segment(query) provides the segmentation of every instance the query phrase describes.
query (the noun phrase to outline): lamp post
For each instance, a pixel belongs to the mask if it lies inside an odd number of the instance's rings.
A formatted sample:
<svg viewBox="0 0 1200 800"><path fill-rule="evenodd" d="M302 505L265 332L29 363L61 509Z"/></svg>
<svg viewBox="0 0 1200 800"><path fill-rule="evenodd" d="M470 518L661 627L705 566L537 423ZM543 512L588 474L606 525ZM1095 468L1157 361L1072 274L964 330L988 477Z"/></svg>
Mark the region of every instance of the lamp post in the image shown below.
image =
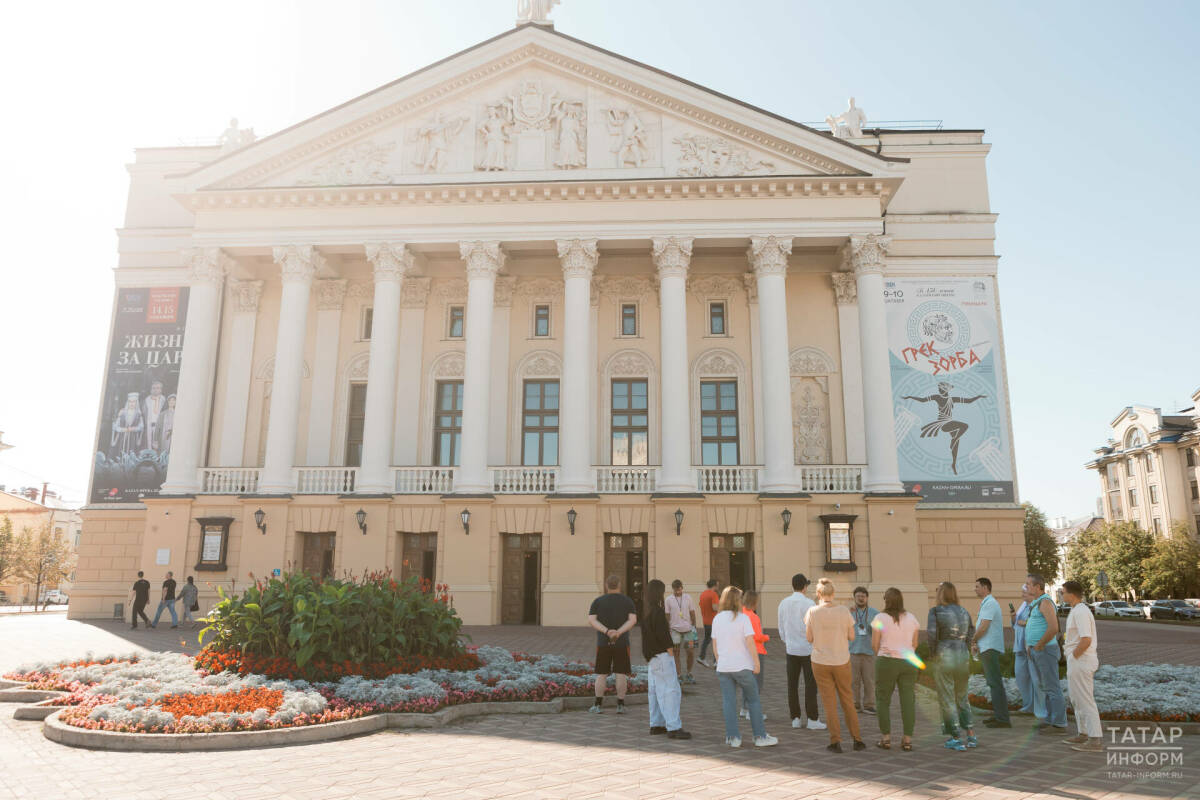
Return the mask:
<svg viewBox="0 0 1200 800"><path fill-rule="evenodd" d="M259 509L255 511L253 516L256 526L264 536L266 534L265 513L260 507Z"/></svg>
<svg viewBox="0 0 1200 800"><path fill-rule="evenodd" d="M356 521L363 535L366 535L367 531L366 520L366 513L361 507L355 514Z"/></svg>
<svg viewBox="0 0 1200 800"><path fill-rule="evenodd" d="M788 509L785 508L781 513L783 532L785 536L787 535L792 517L792 512Z"/></svg>
<svg viewBox="0 0 1200 800"><path fill-rule="evenodd" d="M575 534L575 524L577 517L577 513L573 507L566 514L571 536Z"/></svg>
<svg viewBox="0 0 1200 800"><path fill-rule="evenodd" d="M465 535L469 535L469 527L471 512L467 509L463 509L460 513L460 517Z"/></svg>
<svg viewBox="0 0 1200 800"><path fill-rule="evenodd" d="M674 513L674 516L676 524L676 530L677 536L681 535L681 528L684 516L684 514L681 509L677 509Z"/></svg>

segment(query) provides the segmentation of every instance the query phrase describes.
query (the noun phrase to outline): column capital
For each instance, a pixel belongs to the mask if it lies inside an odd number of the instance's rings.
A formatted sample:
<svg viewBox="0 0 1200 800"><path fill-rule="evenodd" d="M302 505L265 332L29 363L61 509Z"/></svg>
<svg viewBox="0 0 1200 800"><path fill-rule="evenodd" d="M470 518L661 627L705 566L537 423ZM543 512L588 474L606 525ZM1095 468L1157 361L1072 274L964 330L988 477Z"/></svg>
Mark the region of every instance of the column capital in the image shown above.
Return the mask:
<svg viewBox="0 0 1200 800"><path fill-rule="evenodd" d="M837 305L852 305L857 303L857 284L856 277L853 273L845 272L836 272L831 275Z"/></svg>
<svg viewBox="0 0 1200 800"><path fill-rule="evenodd" d="M325 260L313 245L290 244L273 247L273 259L280 267L283 282L311 282L316 272L325 265Z"/></svg>
<svg viewBox="0 0 1200 800"><path fill-rule="evenodd" d="M498 241L466 241L460 243L460 254L465 264L468 278L494 278L505 263L506 256Z"/></svg>
<svg viewBox="0 0 1200 800"><path fill-rule="evenodd" d="M768 235L766 236L753 236L749 239L751 243L747 251L748 259L757 278L766 275L786 275L788 255L792 252L793 237Z"/></svg>
<svg viewBox="0 0 1200 800"><path fill-rule="evenodd" d="M233 311L237 313L257 313L263 289L264 282L260 280L232 280L229 284L230 293L233 301Z"/></svg>
<svg viewBox="0 0 1200 800"><path fill-rule="evenodd" d="M317 310L341 310L347 291L347 281L343 279L330 279L317 281L316 286Z"/></svg>
<svg viewBox="0 0 1200 800"><path fill-rule="evenodd" d="M556 241L558 255L562 265L563 273L565 278L573 278L580 277L590 279L598 261L598 254L597 239L561 239Z"/></svg>
<svg viewBox="0 0 1200 800"><path fill-rule="evenodd" d="M415 258L404 242L377 242L364 244L367 259L374 265L374 279L376 283L387 281L400 281L406 273L412 270Z"/></svg>
<svg viewBox="0 0 1200 800"><path fill-rule="evenodd" d="M652 256L658 272L659 281L666 277L677 277L686 278L692 253L693 237L667 236L652 238Z"/></svg>
<svg viewBox="0 0 1200 800"><path fill-rule="evenodd" d="M233 260L217 247L197 247L184 249L181 254L189 270L189 284L194 286L205 284L220 285L233 266Z"/></svg>
<svg viewBox="0 0 1200 800"><path fill-rule="evenodd" d="M852 235L842 252L843 263L857 275L866 274L882 274L886 267L886 254L893 237L870 234L864 236Z"/></svg>

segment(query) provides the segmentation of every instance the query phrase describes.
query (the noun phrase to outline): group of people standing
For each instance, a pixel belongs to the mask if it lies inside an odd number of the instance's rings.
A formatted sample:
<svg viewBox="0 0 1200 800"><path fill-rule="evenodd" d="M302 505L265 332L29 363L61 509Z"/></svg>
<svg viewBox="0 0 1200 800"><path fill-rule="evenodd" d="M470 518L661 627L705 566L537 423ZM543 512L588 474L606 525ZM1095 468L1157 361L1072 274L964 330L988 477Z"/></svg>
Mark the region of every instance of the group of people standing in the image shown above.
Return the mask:
<svg viewBox="0 0 1200 800"><path fill-rule="evenodd" d="M131 588L132 602L132 629L136 629L139 616L147 628L156 628L164 611L168 611L172 622L171 629L178 628L179 620L175 605L177 601L181 604L183 612L183 622L198 625L192 613L199 611L198 600L198 590L192 576L188 576L185 583L176 597L177 583L173 577L173 572L168 571L162 584L160 599L153 622L147 616L145 611L150 601L151 583L145 579L143 571L138 571L138 579Z"/></svg>
<svg viewBox="0 0 1200 800"><path fill-rule="evenodd" d="M921 624L905 607L902 591L893 587L884 592L882 612L870 606L868 589L855 587L851 606L835 602L835 585L824 577L817 582L815 602L806 595L810 582L804 574L792 577L793 592L778 607L778 631L785 648L789 714L793 728L829 731L829 751L843 752L839 705L855 750L866 750L858 714L876 715L880 733L876 748L892 748L890 708L893 696L899 694L902 731L900 749L911 752L916 719L915 686L926 665L917 654ZM981 609L975 621L959 603L957 588L950 581L940 584L925 626L946 748L960 752L980 746L966 687L973 653L978 654L991 696L993 713L981 723L988 728L1012 728L1001 668L1005 648L1002 613L988 577L974 582ZM740 715L750 721L755 747L774 746L779 740L767 733L761 698L767 637L757 614L758 595L729 585L718 594L716 581L709 581L698 605L704 632L698 663L715 669L721 688L726 744L740 748L738 689L742 699ZM697 633L695 604L676 579L669 595L662 580L647 583L645 616L641 619L642 647L649 669L650 733L690 740L680 717L681 683L691 683ZM1014 668L1025 711L1035 713L1039 735L1066 735L1065 701L1058 677L1059 653L1057 612L1040 575L1029 575L1023 588L1021 608L1009 607L1014 634ZM1098 665L1096 626L1078 583L1067 581L1062 590L1072 609L1065 626L1068 681L1079 733L1063 741L1080 751L1103 750L1100 723L1091 684ZM608 674L616 675L617 713L623 713L630 663L628 633L639 621L634 601L622 594L618 576L608 577L606 594L594 601L588 619L598 636L596 695L590 711L601 714ZM826 711L826 723L819 719L817 694ZM802 708L798 689L803 676L805 694Z"/></svg>

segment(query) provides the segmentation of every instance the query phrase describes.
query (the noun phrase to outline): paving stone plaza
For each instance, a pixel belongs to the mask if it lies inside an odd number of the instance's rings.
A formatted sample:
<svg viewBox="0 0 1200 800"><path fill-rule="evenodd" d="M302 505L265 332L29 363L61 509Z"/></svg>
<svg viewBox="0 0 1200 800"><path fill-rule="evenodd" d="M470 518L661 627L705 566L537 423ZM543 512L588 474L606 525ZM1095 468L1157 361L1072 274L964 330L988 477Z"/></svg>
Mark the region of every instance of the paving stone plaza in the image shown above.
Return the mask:
<svg viewBox="0 0 1200 800"><path fill-rule="evenodd" d="M682 719L695 738L687 742L649 736L645 705L633 706L621 717L610 706L602 717L580 712L533 716L496 715L423 732L389 731L337 742L239 751L167 754L101 752L64 747L43 738L40 723L13 721L9 707L0 707L0 798L124 798L184 795L194 798L556 798L808 798L826 800L965 797L995 800L1026 798L1200 798L1200 736L1183 736L1183 766L1171 770L1172 776L1143 780L1110 777L1105 755L1081 753L1032 734L1021 716L1011 731L981 731L981 748L961 754L942 749L935 709L928 695L919 701L914 753L876 750L829 754L825 732L791 729L787 722L782 652L774 638L768 645L764 706L768 730L781 739L776 748L731 750L723 742L719 692L713 672L697 666L696 685L685 690ZM0 671L32 660L155 649L196 650L194 631L131 631L119 623L84 623L66 620L63 614L0 615ZM1101 622L1104 663L1138 663L1155 653L1171 663L1200 663L1200 630ZM586 628L468 627L472 640L529 652L551 652L590 659L592 636ZM875 717L863 717L864 740L875 742Z"/></svg>

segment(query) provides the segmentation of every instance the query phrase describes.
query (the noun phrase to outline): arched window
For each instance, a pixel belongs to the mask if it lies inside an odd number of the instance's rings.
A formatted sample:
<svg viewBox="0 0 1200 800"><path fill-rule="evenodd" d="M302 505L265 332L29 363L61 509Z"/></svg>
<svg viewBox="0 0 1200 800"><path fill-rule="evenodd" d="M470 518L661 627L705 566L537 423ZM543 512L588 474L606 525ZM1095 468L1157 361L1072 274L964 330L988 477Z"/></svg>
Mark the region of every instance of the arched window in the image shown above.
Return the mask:
<svg viewBox="0 0 1200 800"><path fill-rule="evenodd" d="M1139 447L1146 443L1145 436L1140 428L1134 427L1127 432L1125 439L1125 448L1130 448Z"/></svg>

